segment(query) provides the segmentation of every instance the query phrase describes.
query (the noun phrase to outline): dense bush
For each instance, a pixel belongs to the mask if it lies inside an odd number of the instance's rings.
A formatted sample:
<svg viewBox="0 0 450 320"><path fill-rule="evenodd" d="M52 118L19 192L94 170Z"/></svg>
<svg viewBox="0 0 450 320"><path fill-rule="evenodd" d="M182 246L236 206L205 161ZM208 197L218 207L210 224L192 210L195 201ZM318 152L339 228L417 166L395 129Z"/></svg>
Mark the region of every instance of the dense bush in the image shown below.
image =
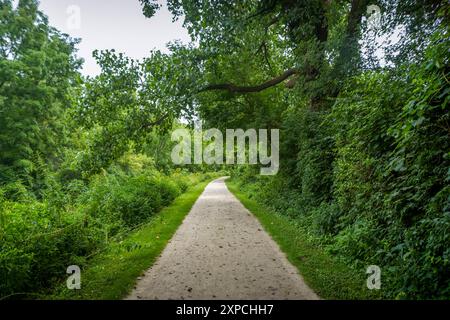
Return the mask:
<svg viewBox="0 0 450 320"><path fill-rule="evenodd" d="M88 181L77 180L65 181L67 185L52 184L47 186L46 197L39 201L33 198L20 184L10 185L0 189L0 297L18 293L39 292L49 287L64 275L67 267L73 264L83 265L88 257L100 250L109 242L124 236L132 229L144 222L170 203L190 186L210 177L203 174L187 174L179 171L169 176L160 173L154 169L150 158L140 155L127 154L108 170L94 176Z"/></svg>
<svg viewBox="0 0 450 320"><path fill-rule="evenodd" d="M82 195L80 202L85 204L85 214L103 222L107 222L111 225L117 225L120 229L123 226L132 226L144 221L150 216L165 206L171 203L173 199L181 193L181 189L169 178L161 175L154 171L151 171L132 176L124 175L104 175L96 178L93 183L89 191Z"/></svg>
<svg viewBox="0 0 450 320"><path fill-rule="evenodd" d="M76 212L62 212L49 206L47 202L41 202L31 200L21 202L1 201L1 207L2 221L0 230L1 234L0 251L0 272L2 279L0 283L0 291L2 296L15 292L22 292L34 288L43 288L57 275L68 266L67 262L78 256L82 257L99 245L99 235L95 231L83 227L83 217Z"/></svg>
<svg viewBox="0 0 450 320"><path fill-rule="evenodd" d="M297 133L298 141L291 139L284 148L298 152L297 161L284 163L284 171L276 178L254 177L251 171L235 172L247 192L278 211L295 218L309 230L311 236L330 251L361 270L372 264L380 266L382 271L382 292L386 298L450 298L450 279L448 271L450 267L450 162L448 60L449 42L444 33L437 33L426 52L424 61L419 65L404 64L401 68L381 71L369 71L353 78L341 93L331 111L310 116L311 111L297 109L285 123L285 130Z"/></svg>

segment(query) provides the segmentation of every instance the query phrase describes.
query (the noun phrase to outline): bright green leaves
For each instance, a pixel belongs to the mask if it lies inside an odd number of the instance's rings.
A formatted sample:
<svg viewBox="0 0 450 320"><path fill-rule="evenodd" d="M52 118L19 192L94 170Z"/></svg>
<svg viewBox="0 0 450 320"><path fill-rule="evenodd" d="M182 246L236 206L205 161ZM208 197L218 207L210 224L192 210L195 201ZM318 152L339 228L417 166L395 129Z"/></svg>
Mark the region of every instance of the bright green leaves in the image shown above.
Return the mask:
<svg viewBox="0 0 450 320"><path fill-rule="evenodd" d="M174 119L184 118L191 119L194 115L194 110L196 94L199 89L199 75L202 61L197 55L197 51L191 47L184 47L175 43L170 45L171 53L165 54L159 51L152 51L149 57L137 62L113 50L100 52L96 51L94 55L102 70L100 76L86 79L82 89L78 92L75 100L74 119L85 129L93 131L89 138L89 150L84 158L82 167L90 173L98 171L101 167L105 167L129 148L131 144L140 145L153 138L152 131L157 130L163 131L171 127Z"/></svg>
<svg viewBox="0 0 450 320"><path fill-rule="evenodd" d="M17 10L12 10L11 1L0 1L0 77L0 148L0 184L4 184L21 178L29 187L38 179L36 170L38 160L48 161L50 165L57 165L60 155L60 146L66 142L63 132L63 115L69 104L68 95L70 87L78 76L77 71L80 63L74 55L75 42L62 35L48 25L45 16L37 10L37 2L31 1L21 1ZM9 173L11 169L15 172L14 177Z"/></svg>
<svg viewBox="0 0 450 320"><path fill-rule="evenodd" d="M450 89L449 80L450 74L448 68L449 63L448 52L450 50L448 30L442 29L435 33L432 38L433 44L426 50L425 55L426 59L420 66L413 66L409 76L411 80L410 90L412 94L409 100L405 105L399 118L395 126L391 129L391 133L401 140L402 144L413 143L409 140L414 138L415 134L427 128L434 127L435 131L448 132L449 110L449 95Z"/></svg>
<svg viewBox="0 0 450 320"><path fill-rule="evenodd" d="M419 64L405 63L402 67L382 72L368 72L354 79L341 94L328 119L335 132L336 146L336 159L334 163L334 196L342 211L340 220L346 228L336 238L361 237L354 228L363 216L373 228L371 235L383 242L369 241L363 237L358 240L372 250L385 266L385 287L392 298L427 298L448 296L449 282L445 274L449 267L448 246L450 239L448 234L449 222L449 208L450 190L448 186L448 169L450 165L448 153L450 149L448 99L448 58L444 58L448 49L447 34L443 31L434 37L433 44L428 47L424 54L428 58ZM345 254L351 252L348 244L339 240L336 247Z"/></svg>
<svg viewBox="0 0 450 320"><path fill-rule="evenodd" d="M91 79L87 79L76 110L78 114L77 120L81 121L86 127L90 127L94 125L105 125L112 122L125 122L126 112L123 110L135 108L139 103L136 98L136 92L140 79L140 74L135 61L125 57L121 54L116 55L115 51L106 51L101 53L93 52L102 68L102 72L98 77Z"/></svg>
<svg viewBox="0 0 450 320"><path fill-rule="evenodd" d="M152 52L151 56L141 61L135 61L113 51L95 52L95 56L102 69L102 73L98 77L87 80L81 93L77 111L79 118L88 127L95 125L106 125L114 122L128 127L130 135L140 130L150 129L157 125L162 125L159 120L172 119L180 116L184 112L191 109L193 105L192 99L198 89L196 76L200 65L189 56L191 53L190 49L174 45L172 54L164 54L159 51Z"/></svg>

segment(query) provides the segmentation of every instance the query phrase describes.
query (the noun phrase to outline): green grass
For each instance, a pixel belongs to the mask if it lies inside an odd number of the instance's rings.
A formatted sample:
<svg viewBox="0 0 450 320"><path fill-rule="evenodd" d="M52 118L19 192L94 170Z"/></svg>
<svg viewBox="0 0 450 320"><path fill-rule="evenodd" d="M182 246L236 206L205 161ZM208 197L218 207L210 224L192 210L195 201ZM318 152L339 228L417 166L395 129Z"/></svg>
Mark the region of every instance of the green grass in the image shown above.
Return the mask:
<svg viewBox="0 0 450 320"><path fill-rule="evenodd" d="M152 265L165 247L197 199L210 181L206 181L188 189L186 193L180 196L170 205L154 216L151 221L132 233L123 241L110 244L106 250L93 257L89 262L86 268L81 270L81 290L68 290L64 282L57 287L54 293L43 299L81 299L92 300L96 299L107 300L124 298L132 289L137 277Z"/></svg>
<svg viewBox="0 0 450 320"><path fill-rule="evenodd" d="M289 260L297 268L307 284L323 299L380 299L380 291L372 290L367 289L366 282L367 276L364 270L355 270L347 265L328 254L323 248L310 242L305 235L305 232L290 218L273 212L269 209L254 200L248 198L246 194L240 190L238 185L234 181L227 180L226 182L229 189L242 203L251 212L257 217L265 229L278 244Z"/></svg>

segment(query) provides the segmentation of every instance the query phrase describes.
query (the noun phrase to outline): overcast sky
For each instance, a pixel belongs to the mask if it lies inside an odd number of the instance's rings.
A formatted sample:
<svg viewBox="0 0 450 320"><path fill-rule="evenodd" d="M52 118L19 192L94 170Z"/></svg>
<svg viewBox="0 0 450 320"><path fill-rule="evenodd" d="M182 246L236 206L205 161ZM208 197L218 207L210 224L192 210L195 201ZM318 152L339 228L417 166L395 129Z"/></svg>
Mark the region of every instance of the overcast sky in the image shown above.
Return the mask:
<svg viewBox="0 0 450 320"><path fill-rule="evenodd" d="M82 40L78 46L79 50L78 55L85 59L83 74L92 76L98 74L100 70L92 56L92 51L96 49L115 49L133 58L137 59L148 56L149 51L155 48L166 51L165 43L178 39L185 43L189 42L188 32L182 26L182 21L172 22L172 16L165 6L158 11L157 15L150 19L145 18L142 13L142 9L138 0L41 0L40 8L49 18L50 24L65 33Z"/></svg>

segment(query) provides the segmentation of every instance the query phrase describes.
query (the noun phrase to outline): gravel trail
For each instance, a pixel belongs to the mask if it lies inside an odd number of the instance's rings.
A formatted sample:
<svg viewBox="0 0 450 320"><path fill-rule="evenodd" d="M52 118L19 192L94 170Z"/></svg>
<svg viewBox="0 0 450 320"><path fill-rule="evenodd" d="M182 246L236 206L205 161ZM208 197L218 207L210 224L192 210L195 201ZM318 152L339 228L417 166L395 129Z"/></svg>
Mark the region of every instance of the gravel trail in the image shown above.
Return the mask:
<svg viewBox="0 0 450 320"><path fill-rule="evenodd" d="M224 177L210 183L199 198L154 265L146 271L144 276L138 278L135 288L126 299L286 299L320 299L305 283L295 267L289 262L278 246L264 230L259 222L239 201L227 188L224 181Z"/></svg>

